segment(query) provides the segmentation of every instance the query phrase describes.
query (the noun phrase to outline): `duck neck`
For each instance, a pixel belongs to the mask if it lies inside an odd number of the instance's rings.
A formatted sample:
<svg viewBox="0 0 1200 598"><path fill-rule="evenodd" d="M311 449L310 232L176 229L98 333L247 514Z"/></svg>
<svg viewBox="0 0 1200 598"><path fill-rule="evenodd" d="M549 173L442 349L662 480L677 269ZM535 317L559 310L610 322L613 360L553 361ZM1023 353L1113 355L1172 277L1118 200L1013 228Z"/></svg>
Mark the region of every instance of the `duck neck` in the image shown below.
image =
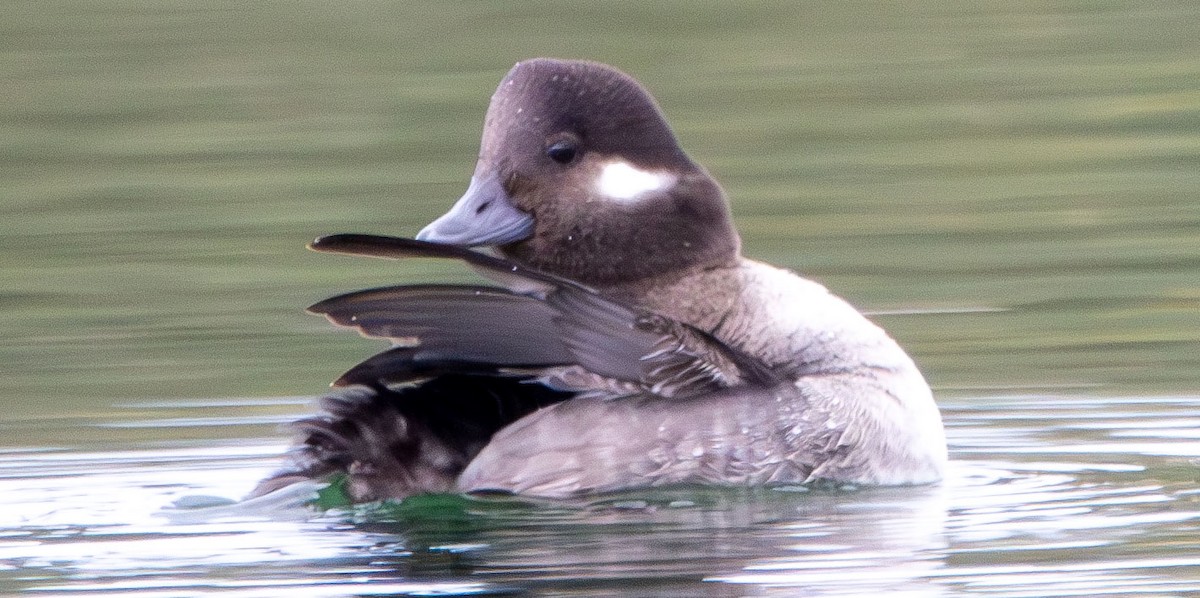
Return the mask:
<svg viewBox="0 0 1200 598"><path fill-rule="evenodd" d="M655 312L711 333L734 307L739 298L740 258L735 256L731 259L721 262L653 276L619 284L599 287L601 293L616 300Z"/></svg>

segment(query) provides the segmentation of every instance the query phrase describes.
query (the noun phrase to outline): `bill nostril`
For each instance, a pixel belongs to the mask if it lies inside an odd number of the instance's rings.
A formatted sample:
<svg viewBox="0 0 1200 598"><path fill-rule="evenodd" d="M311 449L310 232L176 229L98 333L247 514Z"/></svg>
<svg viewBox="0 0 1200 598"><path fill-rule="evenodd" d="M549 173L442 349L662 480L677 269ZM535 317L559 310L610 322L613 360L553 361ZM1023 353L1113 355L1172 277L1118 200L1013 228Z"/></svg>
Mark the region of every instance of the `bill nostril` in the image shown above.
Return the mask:
<svg viewBox="0 0 1200 598"><path fill-rule="evenodd" d="M479 214L483 212L489 208L491 204L491 201L487 201L482 203L476 208L475 213Z"/></svg>

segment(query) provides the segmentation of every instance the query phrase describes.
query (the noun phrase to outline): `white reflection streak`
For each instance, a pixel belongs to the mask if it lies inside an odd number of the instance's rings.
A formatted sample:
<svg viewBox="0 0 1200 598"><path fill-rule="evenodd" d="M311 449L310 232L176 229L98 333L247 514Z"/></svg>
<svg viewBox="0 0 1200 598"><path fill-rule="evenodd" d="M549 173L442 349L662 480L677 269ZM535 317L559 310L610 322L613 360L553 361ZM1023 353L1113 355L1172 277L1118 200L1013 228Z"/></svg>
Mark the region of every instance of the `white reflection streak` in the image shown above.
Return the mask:
<svg viewBox="0 0 1200 598"><path fill-rule="evenodd" d="M806 519L805 536L788 549L803 554L749 563L738 573L710 577L707 581L775 587L803 588L805 595L844 594L849 589L860 589L865 593L874 593L885 587L889 596L935 596L941 594L941 588L927 582L931 572L945 566L942 559L946 548L945 530L947 521L946 486L916 488L908 498L890 502L864 499L861 504L850 501L834 509L832 515L800 513ZM852 514L855 523L847 527L844 517Z"/></svg>

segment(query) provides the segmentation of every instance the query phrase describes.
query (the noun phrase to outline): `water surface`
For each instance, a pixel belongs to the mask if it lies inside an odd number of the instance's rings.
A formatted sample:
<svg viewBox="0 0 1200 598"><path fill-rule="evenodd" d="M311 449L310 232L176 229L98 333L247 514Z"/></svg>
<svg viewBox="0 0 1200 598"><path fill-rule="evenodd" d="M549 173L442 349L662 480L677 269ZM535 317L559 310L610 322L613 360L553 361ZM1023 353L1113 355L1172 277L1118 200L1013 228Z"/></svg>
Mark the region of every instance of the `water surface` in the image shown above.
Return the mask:
<svg viewBox="0 0 1200 598"><path fill-rule="evenodd" d="M642 4L325 2L272 3L111 1L7 2L0 16L0 337L0 594L47 596L339 596L465 594L639 595L1181 596L1200 592L1200 475L1200 8L1190 2L791 2ZM908 348L934 386L947 424L953 467L945 484L924 489L680 489L562 502L436 496L381 510L323 513L293 506L305 496L233 504L277 464L288 438L277 426L305 413L326 382L379 346L301 313L302 306L339 291L401 282L472 279L460 267L431 261L389 263L308 253L302 245L319 234L351 231L409 235L445 209L466 187L489 94L513 61L538 55L592 58L626 68L655 92L689 153L720 178L731 198L747 253L813 276L870 313Z"/></svg>

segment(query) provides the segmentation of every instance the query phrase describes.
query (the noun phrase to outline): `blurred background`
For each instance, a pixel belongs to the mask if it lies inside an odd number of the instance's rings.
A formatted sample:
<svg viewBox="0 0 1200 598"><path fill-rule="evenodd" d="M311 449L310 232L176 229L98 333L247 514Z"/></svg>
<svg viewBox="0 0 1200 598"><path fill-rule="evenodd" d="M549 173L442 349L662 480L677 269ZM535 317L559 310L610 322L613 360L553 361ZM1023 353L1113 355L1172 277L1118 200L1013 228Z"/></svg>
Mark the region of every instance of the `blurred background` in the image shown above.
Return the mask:
<svg viewBox="0 0 1200 598"><path fill-rule="evenodd" d="M659 100L687 150L725 184L748 254L812 276L871 313L911 351L943 399L1032 391L1115 395L1196 392L1200 379L1200 9L1191 1L867 2L444 2L38 1L5 1L0 14L0 419L11 425L5 444L37 443L55 433L46 426L11 426L19 421L110 417L132 401L242 399L318 394L332 378L380 346L302 312L306 305L336 292L407 281L468 280L470 275L451 263L378 261L314 254L303 248L312 237L336 231L410 235L447 208L467 186L490 93L514 61L535 56L586 58L616 65L640 79Z"/></svg>
<svg viewBox="0 0 1200 598"><path fill-rule="evenodd" d="M606 2L488 1L5 0L0 8L0 595L59 596L367 596L549 593L558 596L959 596L1195 595L1199 592L1200 336L1200 3L1190 0ZM688 152L725 184L749 255L789 267L824 283L875 317L911 352L932 383L947 424L952 466L942 486L851 491L800 488L663 490L569 505L437 496L403 502L393 514L314 513L234 501L278 465L289 434L278 426L308 412L329 381L382 346L303 312L304 307L331 294L389 283L475 280L462 266L426 260L391 262L309 253L307 241L337 231L410 235L446 209L467 187L490 94L513 62L535 56L586 58L619 66L656 95Z"/></svg>

